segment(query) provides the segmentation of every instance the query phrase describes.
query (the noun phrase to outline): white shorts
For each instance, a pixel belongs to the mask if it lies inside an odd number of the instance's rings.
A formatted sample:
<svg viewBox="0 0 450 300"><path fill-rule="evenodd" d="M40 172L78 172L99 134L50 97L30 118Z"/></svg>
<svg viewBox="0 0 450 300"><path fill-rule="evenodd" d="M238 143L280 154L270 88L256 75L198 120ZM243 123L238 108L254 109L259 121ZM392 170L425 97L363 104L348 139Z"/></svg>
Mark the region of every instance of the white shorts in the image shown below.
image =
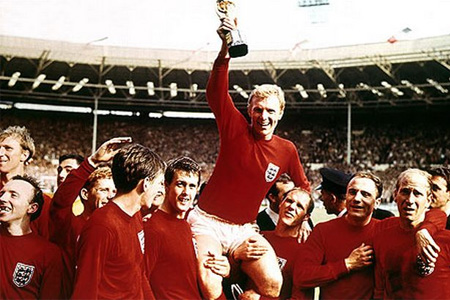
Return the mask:
<svg viewBox="0 0 450 300"><path fill-rule="evenodd" d="M191 227L194 237L197 235L206 235L211 237L220 243L222 247L223 255L230 255L234 250L246 240L251 237L259 234L259 228L256 222L243 224L234 224L219 217L207 213L196 206L189 214L187 220Z"/></svg>

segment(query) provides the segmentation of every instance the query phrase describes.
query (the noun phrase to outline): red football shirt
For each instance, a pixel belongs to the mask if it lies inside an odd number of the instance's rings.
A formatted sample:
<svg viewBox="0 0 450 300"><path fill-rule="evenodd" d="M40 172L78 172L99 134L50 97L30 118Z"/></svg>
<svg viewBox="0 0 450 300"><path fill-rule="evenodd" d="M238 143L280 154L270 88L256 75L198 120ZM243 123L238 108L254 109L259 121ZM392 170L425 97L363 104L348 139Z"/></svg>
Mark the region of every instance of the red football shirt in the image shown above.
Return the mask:
<svg viewBox="0 0 450 300"><path fill-rule="evenodd" d="M58 299L67 297L63 293L62 285L63 281L63 265L60 251L58 247L33 232L22 236L11 236L2 229L0 230L0 299Z"/></svg>
<svg viewBox="0 0 450 300"><path fill-rule="evenodd" d="M253 135L250 126L244 117L236 108L228 92L228 65L229 59L218 58L215 63L207 87L207 98L209 105L215 116L220 136L220 148L214 171L199 199L199 206L202 210L237 224L244 224L255 220L261 203L267 192L279 176L283 173L289 173L296 185L308 190L310 189L310 185L304 173L296 148L293 143L274 135L271 140L256 140Z"/></svg>
<svg viewBox="0 0 450 300"><path fill-rule="evenodd" d="M87 222L81 233L77 248L77 269L73 299L140 299L147 298L147 294L150 290L149 284L144 274L143 258L144 236L141 213L137 213L132 217L127 214L115 203L111 201L101 209L96 210Z"/></svg>

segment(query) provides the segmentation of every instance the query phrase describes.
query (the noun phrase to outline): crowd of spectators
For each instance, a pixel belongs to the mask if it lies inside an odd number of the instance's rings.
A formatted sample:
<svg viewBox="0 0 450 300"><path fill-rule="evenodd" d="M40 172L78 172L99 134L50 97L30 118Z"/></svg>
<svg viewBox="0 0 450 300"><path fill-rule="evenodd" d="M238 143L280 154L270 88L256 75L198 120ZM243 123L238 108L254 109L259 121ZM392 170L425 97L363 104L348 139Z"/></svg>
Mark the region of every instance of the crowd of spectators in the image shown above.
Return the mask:
<svg viewBox="0 0 450 300"><path fill-rule="evenodd" d="M323 166L333 167L352 173L358 170L372 170L384 180L385 186L384 200L389 202L394 180L402 170L412 167L427 168L432 165L447 165L450 157L450 129L441 119L425 118L415 122L402 122L402 118L394 117L391 122L377 121L371 118L353 124L352 137L351 165L347 165L347 134L346 121L332 121L326 116L312 121L288 116L280 123L277 134L294 142L299 150L300 157L313 187L320 182L319 168ZM150 147L160 154L164 160L183 155L190 156L201 164L203 180L207 180L211 173L217 156L219 138L214 120L127 118L115 118L104 116L98 118L97 146L108 139L118 136L131 136L134 141ZM42 179L46 190L52 193L56 187L55 181L57 160L61 154L78 153L85 156L91 154L93 121L91 116L82 115L39 113L18 113L1 114L0 127L5 128L10 125L26 126L30 131L36 145L36 154L33 162L28 168L27 172Z"/></svg>

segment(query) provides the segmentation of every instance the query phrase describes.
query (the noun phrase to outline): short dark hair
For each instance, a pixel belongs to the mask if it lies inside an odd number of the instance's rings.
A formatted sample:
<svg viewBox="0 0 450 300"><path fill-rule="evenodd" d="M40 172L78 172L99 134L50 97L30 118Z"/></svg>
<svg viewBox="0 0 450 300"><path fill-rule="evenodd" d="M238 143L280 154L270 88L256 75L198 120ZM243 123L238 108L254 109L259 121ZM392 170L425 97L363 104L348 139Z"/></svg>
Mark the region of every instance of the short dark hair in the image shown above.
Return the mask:
<svg viewBox="0 0 450 300"><path fill-rule="evenodd" d="M380 178L374 174L368 171L361 171L356 173L355 173L351 179L352 180L357 177L360 178L365 178L369 179L373 181L376 187L377 191L376 199L380 198L382 196L383 188L383 184Z"/></svg>
<svg viewBox="0 0 450 300"><path fill-rule="evenodd" d="M179 157L169 161L165 173L165 182L169 184L172 183L173 178L175 173L175 171L179 170L183 171L197 175L198 179L198 185L200 185L201 175L201 169L197 162L196 162L192 159L188 157Z"/></svg>
<svg viewBox="0 0 450 300"><path fill-rule="evenodd" d="M449 191L450 189L450 169L445 167L437 167L428 171L428 173L432 176L437 176L441 177L446 181L447 187L447 191Z"/></svg>
<svg viewBox="0 0 450 300"><path fill-rule="evenodd" d="M139 144L130 144L120 149L113 159L112 166L112 175L114 183L118 192L127 193L136 188L139 181L148 177L152 181L160 172L164 172L165 164L159 155L150 149Z"/></svg>
<svg viewBox="0 0 450 300"><path fill-rule="evenodd" d="M84 157L78 154L74 153L67 153L69 154L64 154L59 157L59 164L60 164L64 161L68 159L74 159L78 162L79 166L84 160Z"/></svg>
<svg viewBox="0 0 450 300"><path fill-rule="evenodd" d="M37 203L38 205L38 209L32 214L31 215L30 220L32 221L36 219L40 216L43 206L44 202L43 193L36 179L30 176L26 175L22 176L21 175L17 175L11 178L11 180L21 180L26 182L33 186L33 197L30 203Z"/></svg>
<svg viewBox="0 0 450 300"><path fill-rule="evenodd" d="M286 183L293 182L293 181L290 176L286 173L284 173L280 175L280 176L274 183L269 190L266 195L266 199L267 197L268 199L269 195L277 195L279 191L277 187L277 183L288 184Z"/></svg>
<svg viewBox="0 0 450 300"><path fill-rule="evenodd" d="M315 207L314 201L312 197L311 193L304 189L300 187L295 187L290 190L286 192L283 196L283 201L291 192L298 191L308 195L309 200L308 204L308 208L306 212L307 214L311 215L311 214Z"/></svg>

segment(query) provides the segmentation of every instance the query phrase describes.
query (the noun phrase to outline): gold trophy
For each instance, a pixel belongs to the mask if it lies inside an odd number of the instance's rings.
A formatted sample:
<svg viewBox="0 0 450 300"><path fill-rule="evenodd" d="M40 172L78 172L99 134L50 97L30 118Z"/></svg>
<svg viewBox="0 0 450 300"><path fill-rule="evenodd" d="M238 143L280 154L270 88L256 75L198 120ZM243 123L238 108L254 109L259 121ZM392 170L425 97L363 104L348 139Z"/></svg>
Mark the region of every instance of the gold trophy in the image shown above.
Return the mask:
<svg viewBox="0 0 450 300"><path fill-rule="evenodd" d="M238 57L245 56L248 52L248 46L244 41L239 30L235 28L235 30L225 32L225 35L228 47L228 50L230 57ZM231 18L234 21L236 18L236 8L235 1L225 0L216 0L216 12L220 19L227 17Z"/></svg>

